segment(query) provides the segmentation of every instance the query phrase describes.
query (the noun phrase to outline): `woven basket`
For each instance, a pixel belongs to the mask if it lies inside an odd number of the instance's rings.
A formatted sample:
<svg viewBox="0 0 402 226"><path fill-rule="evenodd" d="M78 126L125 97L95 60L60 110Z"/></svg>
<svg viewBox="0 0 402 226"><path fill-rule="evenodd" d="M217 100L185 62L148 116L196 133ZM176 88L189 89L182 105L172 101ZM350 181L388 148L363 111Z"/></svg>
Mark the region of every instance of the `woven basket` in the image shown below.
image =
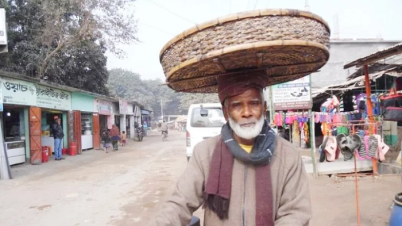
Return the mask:
<svg viewBox="0 0 402 226"><path fill-rule="evenodd" d="M200 24L185 31L168 42L161 51L160 58L168 86L176 91L185 92L197 92L208 93L217 92L217 77L222 76L231 76L237 73L251 72L261 70L266 71L269 86L297 79L311 73L315 72L327 62L329 57L329 41L330 31L328 26L322 18L309 12L293 10L258 10L231 15Z"/></svg>

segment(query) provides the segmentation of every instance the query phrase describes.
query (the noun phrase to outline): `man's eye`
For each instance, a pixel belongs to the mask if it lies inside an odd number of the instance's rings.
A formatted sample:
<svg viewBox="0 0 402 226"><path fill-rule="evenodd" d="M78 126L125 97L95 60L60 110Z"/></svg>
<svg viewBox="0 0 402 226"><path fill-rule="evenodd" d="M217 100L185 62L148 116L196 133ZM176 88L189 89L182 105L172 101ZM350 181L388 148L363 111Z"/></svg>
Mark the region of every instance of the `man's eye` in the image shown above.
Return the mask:
<svg viewBox="0 0 402 226"><path fill-rule="evenodd" d="M238 107L242 105L239 103L234 103L233 102L232 107Z"/></svg>
<svg viewBox="0 0 402 226"><path fill-rule="evenodd" d="M252 105L259 105L261 103L258 101L254 101L253 100Z"/></svg>

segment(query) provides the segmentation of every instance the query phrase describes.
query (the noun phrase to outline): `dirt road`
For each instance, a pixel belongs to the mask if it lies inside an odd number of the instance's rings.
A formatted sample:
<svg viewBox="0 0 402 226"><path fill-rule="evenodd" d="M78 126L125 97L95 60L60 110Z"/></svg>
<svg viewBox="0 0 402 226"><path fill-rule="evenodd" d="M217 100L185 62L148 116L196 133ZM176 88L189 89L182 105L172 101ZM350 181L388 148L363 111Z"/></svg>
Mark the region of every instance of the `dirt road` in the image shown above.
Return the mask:
<svg viewBox="0 0 402 226"><path fill-rule="evenodd" d="M65 225L69 226L90 225L137 225L146 226L152 217L171 193L177 179L181 175L187 164L185 153L185 133L181 132L171 131L167 142L162 142L159 133L153 132L141 142L131 141L127 147L122 147L119 151L106 154L102 151L96 150L87 151L78 156L69 156L63 161L52 161L36 166L28 164L11 168L15 179L6 181L0 181L0 224L9 226L16 225ZM309 177L314 216L310 225L316 226L327 225L356 225L356 210L353 180L336 181L327 177L313 178ZM391 201L396 192L402 191L400 176L384 176L373 181L371 177L360 179L360 204L362 215L362 225L385 225L389 217ZM202 217L202 210L198 210L195 215Z"/></svg>

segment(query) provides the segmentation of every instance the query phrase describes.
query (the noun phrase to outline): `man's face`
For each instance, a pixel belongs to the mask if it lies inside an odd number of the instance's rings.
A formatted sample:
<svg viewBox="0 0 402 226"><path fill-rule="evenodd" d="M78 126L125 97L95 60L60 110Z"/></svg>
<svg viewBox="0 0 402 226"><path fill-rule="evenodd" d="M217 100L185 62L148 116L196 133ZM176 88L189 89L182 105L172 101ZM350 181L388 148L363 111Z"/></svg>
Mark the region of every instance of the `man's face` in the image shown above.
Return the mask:
<svg viewBox="0 0 402 226"><path fill-rule="evenodd" d="M235 134L241 138L248 140L255 138L261 131L262 127L264 123L264 119L263 115L266 109L265 103L263 101L260 90L253 88L251 88L241 94L227 99L224 107L223 108L224 114L226 119L229 123Z"/></svg>
<svg viewBox="0 0 402 226"><path fill-rule="evenodd" d="M58 124L61 124L61 119L58 119L56 120Z"/></svg>

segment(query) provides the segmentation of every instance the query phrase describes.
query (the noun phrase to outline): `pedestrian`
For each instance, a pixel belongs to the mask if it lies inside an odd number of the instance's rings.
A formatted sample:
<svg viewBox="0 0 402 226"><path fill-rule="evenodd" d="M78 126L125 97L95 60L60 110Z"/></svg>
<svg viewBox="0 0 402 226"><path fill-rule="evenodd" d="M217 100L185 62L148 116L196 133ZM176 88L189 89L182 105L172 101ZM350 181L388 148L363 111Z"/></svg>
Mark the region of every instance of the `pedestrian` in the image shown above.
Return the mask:
<svg viewBox="0 0 402 226"><path fill-rule="evenodd" d="M112 148L112 143L110 134L109 130L107 131L105 131L102 135L102 140L104 143L104 148L106 152L107 154L109 150L110 149Z"/></svg>
<svg viewBox="0 0 402 226"><path fill-rule="evenodd" d="M164 204L159 213L154 219L151 225L186 225L190 222L193 212L202 206L204 210L204 225L225 226L250 225L265 226L307 226L312 215L307 174L306 174L300 154L292 144L275 134L265 119L266 105L262 90L269 84L265 73L251 72L254 74L231 75L218 77L218 94L227 123L222 127L220 135L202 141L195 146L193 155L190 159L183 175L179 180L170 199Z"/></svg>
<svg viewBox="0 0 402 226"><path fill-rule="evenodd" d="M61 125L61 120L58 116L54 116L54 120L55 120L54 124L52 126L52 132L54 139L54 149L55 159L56 161L63 160L65 159L62 156L63 137L64 137L63 129Z"/></svg>
<svg viewBox="0 0 402 226"><path fill-rule="evenodd" d="M125 146L126 145L126 141L127 137L125 131L123 131L121 137L122 146Z"/></svg>
<svg viewBox="0 0 402 226"><path fill-rule="evenodd" d="M168 125L165 121L164 119L161 125L161 127L162 135L164 133L168 134Z"/></svg>
<svg viewBox="0 0 402 226"><path fill-rule="evenodd" d="M112 142L114 152L115 151L119 150L118 149L118 142L121 140L120 135L119 129L116 125L112 125L111 133L110 134Z"/></svg>

